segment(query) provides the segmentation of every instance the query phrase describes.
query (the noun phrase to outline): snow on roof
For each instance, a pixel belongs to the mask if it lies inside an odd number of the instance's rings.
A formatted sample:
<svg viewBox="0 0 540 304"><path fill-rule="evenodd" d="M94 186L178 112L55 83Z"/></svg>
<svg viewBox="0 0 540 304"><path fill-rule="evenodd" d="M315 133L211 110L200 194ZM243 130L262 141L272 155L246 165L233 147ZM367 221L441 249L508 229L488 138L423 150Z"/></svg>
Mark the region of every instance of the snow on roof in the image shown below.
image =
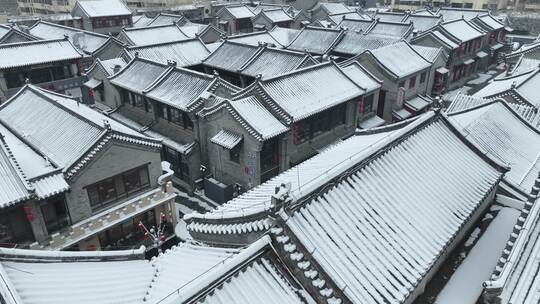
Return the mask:
<svg viewBox="0 0 540 304"><path fill-rule="evenodd" d="M286 28L284 28L276 26L269 31L268 32L279 44L284 45L289 45L294 39L298 34L301 30Z"/></svg>
<svg viewBox="0 0 540 304"><path fill-rule="evenodd" d="M77 0L76 6L78 5L90 18L99 17L119 16L124 15L131 15L132 13L122 1L118 0Z"/></svg>
<svg viewBox="0 0 540 304"><path fill-rule="evenodd" d="M386 22L376 21L372 27L371 27L367 33L367 35L374 36L390 37L405 38L412 33L413 29L413 25L411 24L400 23Z"/></svg>
<svg viewBox="0 0 540 304"><path fill-rule="evenodd" d="M425 31L435 26L441 22L443 17L439 16L435 16L429 15L431 16L417 15L408 15L407 19L404 21L408 22L412 22L415 30L417 30L421 32Z"/></svg>
<svg viewBox="0 0 540 304"><path fill-rule="evenodd" d="M337 105L341 104L351 99L359 97L365 93L365 90L360 87L348 78L340 68L332 62L316 65L278 76L261 80L260 85L266 94L276 103L291 117L293 121L298 121Z"/></svg>
<svg viewBox="0 0 540 304"><path fill-rule="evenodd" d="M304 53L265 47L250 59L246 64L241 67L241 74L247 75L254 77L259 74L263 77L268 77L289 72L299 68L302 63L310 58Z"/></svg>
<svg viewBox="0 0 540 304"><path fill-rule="evenodd" d="M260 31L244 34L240 34L227 37L227 41L239 43L248 45L257 46L263 43L265 43L279 47L283 46L267 31Z"/></svg>
<svg viewBox="0 0 540 304"><path fill-rule="evenodd" d="M512 234L509 238L508 243L490 280L484 282L485 291L497 295L497 299L501 299L501 303L519 303L530 304L537 303L540 296L538 286L540 276L538 272L538 260L540 257L540 226L538 220L540 209L540 198L536 197L535 201L527 202L522 210L521 215L517 222Z"/></svg>
<svg viewBox="0 0 540 304"><path fill-rule="evenodd" d="M176 62L176 66L186 67L200 64L210 53L210 52L203 42L198 38L191 39L188 39L151 45L131 47L126 48L126 51L134 57L137 52L140 57L158 62L165 63L170 60Z"/></svg>
<svg viewBox="0 0 540 304"><path fill-rule="evenodd" d="M539 156L540 138L540 131L529 124L525 120L503 101L497 101L488 104L484 104L468 110L451 114L450 119L456 122L468 139L475 142L481 147L496 158L510 166L510 171L505 174L505 179L518 186L526 193L532 188L540 170L540 160Z"/></svg>
<svg viewBox="0 0 540 304"><path fill-rule="evenodd" d="M388 22L394 22L399 23L397 22L401 22L408 16L403 12L380 12L378 11L373 17L373 19L377 19L381 21Z"/></svg>
<svg viewBox="0 0 540 304"><path fill-rule="evenodd" d="M411 45L412 48L419 54L424 58L431 63L434 63L437 58L442 51L442 47L437 48L435 47L431 47L416 45Z"/></svg>
<svg viewBox="0 0 540 304"><path fill-rule="evenodd" d="M455 96L446 110L447 113L453 113L471 109L482 105L487 103L491 103L494 101L491 99L486 99L479 97L462 94L460 93ZM530 123L530 124L540 130L540 112L533 106L526 104L506 103L510 107L524 119ZM506 102L502 98L497 101Z"/></svg>
<svg viewBox="0 0 540 304"><path fill-rule="evenodd" d="M292 21L293 20L291 16L284 11L284 10L280 8L278 9L266 9L261 11L260 14L264 15L267 18L272 22L275 23L281 22Z"/></svg>
<svg viewBox="0 0 540 304"><path fill-rule="evenodd" d="M167 104L183 111L187 111L187 109L204 91L208 89L210 85L214 82L215 78L205 74L181 68L175 68L170 70L167 74L161 77L159 81L155 83L149 88L145 90L145 95L150 98Z"/></svg>
<svg viewBox="0 0 540 304"><path fill-rule="evenodd" d="M13 163L13 157L10 152L6 149L5 144L1 143L0 150L0 209L28 199L31 196L23 179ZM5 134L2 129L1 135Z"/></svg>
<svg viewBox="0 0 540 304"><path fill-rule="evenodd" d="M232 15L234 19L239 19L250 18L254 16L255 15L247 6L243 5L238 5L234 6L226 6L222 9L227 11ZM220 15L219 11L217 15Z"/></svg>
<svg viewBox="0 0 540 304"><path fill-rule="evenodd" d="M513 75L517 75L521 74L537 69L540 65L540 59L530 58L524 56L526 55L521 55L518 62L517 62L511 70L511 74Z"/></svg>
<svg viewBox="0 0 540 304"><path fill-rule="evenodd" d="M459 47L459 45L455 42L449 38L440 31L438 30L434 30L429 34L433 34L435 38L439 39L441 41L445 44L449 46L450 48L454 49Z"/></svg>
<svg viewBox="0 0 540 304"><path fill-rule="evenodd" d="M161 12L149 22L148 21L147 26L166 25L170 25L186 18L182 15L170 14Z"/></svg>
<svg viewBox="0 0 540 304"><path fill-rule="evenodd" d="M14 68L55 62L62 61L79 59L83 57L68 40L44 40L42 41L37 41L6 44L0 45L0 69Z"/></svg>
<svg viewBox="0 0 540 304"><path fill-rule="evenodd" d="M338 24L344 20L344 19L355 20L372 21L372 19L368 16L359 14L358 12L354 11L355 12L351 12L340 14L332 14L327 16L327 18L336 24Z"/></svg>
<svg viewBox="0 0 540 304"><path fill-rule="evenodd" d="M114 121L108 121L107 117L69 97L40 89L31 85L27 85L0 107L0 120L16 132L18 137L31 145L50 161L65 172L83 156L108 133L109 127L112 131L136 140L141 143L146 143L159 146L158 142Z"/></svg>
<svg viewBox="0 0 540 304"><path fill-rule="evenodd" d="M234 110L242 119L246 123L256 131L262 140L264 140L272 138L289 130L289 128L282 123L265 108L262 103L254 95L236 100L230 101L230 105Z"/></svg>
<svg viewBox="0 0 540 304"><path fill-rule="evenodd" d="M484 34L480 29L474 26L470 23L462 19L458 19L460 20L455 20L447 22L442 23L440 26L447 32L454 37L458 39L463 42L469 41L483 36Z"/></svg>
<svg viewBox="0 0 540 304"><path fill-rule="evenodd" d="M501 29L505 27L504 24L503 24L494 18L489 14L486 15L477 17L482 22L490 28L490 29L495 30Z"/></svg>
<svg viewBox="0 0 540 304"><path fill-rule="evenodd" d="M393 44L369 51L383 67L388 70L398 78L402 78L413 74L430 67L431 63L429 62L416 52L408 43L402 41L397 43ZM402 60L403 58L407 58L407 60Z"/></svg>
<svg viewBox="0 0 540 304"><path fill-rule="evenodd" d="M211 138L210 141L215 144L227 149L232 149L241 142L243 138L241 134L236 133L232 131L221 129L218 133Z"/></svg>
<svg viewBox="0 0 540 304"><path fill-rule="evenodd" d="M347 30L342 38L331 51L337 52L343 54L352 55L356 55L361 53L367 50L372 50L398 42L400 38L392 37L378 37L368 36L361 32Z"/></svg>
<svg viewBox="0 0 540 304"><path fill-rule="evenodd" d="M211 25L205 24L204 24L189 23L178 27L180 28L180 29L187 37L194 38L206 31L207 29L211 28L219 32L216 28L212 27Z"/></svg>
<svg viewBox="0 0 540 304"><path fill-rule="evenodd" d="M351 10L346 6L342 3L333 3L325 2L321 2L320 1L319 6L329 14L339 14L351 12Z"/></svg>
<svg viewBox="0 0 540 304"><path fill-rule="evenodd" d="M375 24L375 22L371 20L360 20L344 18L338 25L340 27L348 29L350 31L360 31L365 33L366 32Z"/></svg>
<svg viewBox="0 0 540 304"><path fill-rule="evenodd" d="M109 76L113 75L116 73L114 71L115 67L120 66L118 67L122 68L127 64L124 60L123 58L111 58L113 59L103 60L97 59L103 67Z"/></svg>
<svg viewBox="0 0 540 304"><path fill-rule="evenodd" d="M515 92L527 102L535 106L540 106L540 98L537 93L537 89L540 84L540 76L539 69L526 72L520 75L513 75L508 77L496 78L494 79L483 88L474 94L474 96L481 97L496 97L505 94Z"/></svg>
<svg viewBox="0 0 540 304"><path fill-rule="evenodd" d="M236 72L239 70L256 54L260 51L260 48L255 46L242 44L234 42L234 43L227 40L223 43L203 61L203 65L237 73Z"/></svg>
<svg viewBox="0 0 540 304"><path fill-rule="evenodd" d="M444 7L439 9L438 14L442 15L445 21L449 21L453 20L460 19L470 20L478 16L484 15L489 13L489 10L480 10L472 9L454 8Z"/></svg>
<svg viewBox="0 0 540 304"><path fill-rule="evenodd" d="M78 48L89 53L93 53L104 45L107 41L109 37L105 35L61 25L40 20L29 29L30 34L45 39L62 39L67 35L70 42Z"/></svg>
<svg viewBox="0 0 540 304"><path fill-rule="evenodd" d="M335 45L337 41L342 37L343 31L341 30L330 29L326 29L315 27L308 26L308 27L303 28L300 32L287 48L290 49L300 51L307 51L311 53L320 54L324 54Z"/></svg>
<svg viewBox="0 0 540 304"><path fill-rule="evenodd" d="M176 24L169 24L165 25L160 25L143 27L131 28L126 28L122 30L119 37L125 36L129 44L137 46L158 44L168 42L183 40L188 38L179 28Z"/></svg>
<svg viewBox="0 0 540 304"><path fill-rule="evenodd" d="M155 81L167 70L168 66L155 62L139 58L135 58L130 62L119 72L111 77L110 83L140 94Z"/></svg>
<svg viewBox="0 0 540 304"><path fill-rule="evenodd" d="M0 268L3 279L8 281L14 288L13 292L26 304L67 303L146 303L155 303L172 294L173 301L184 293L177 291L189 286L199 291L206 286L196 284L202 276L217 280L222 274L215 275L220 270L228 267L242 250L203 246L190 243L181 243L150 261L120 255L108 260L106 255L99 252L82 252L72 257L47 257L48 252L39 251L2 249ZM111 250L108 254L121 254ZM242 251L252 251L247 248Z"/></svg>
<svg viewBox="0 0 540 304"><path fill-rule="evenodd" d="M364 88L367 92L371 92L381 87L381 81L377 79L366 70L357 62L353 62L353 63L347 66L342 68L343 72L360 87Z"/></svg>
<svg viewBox="0 0 540 304"><path fill-rule="evenodd" d="M486 205L485 198L493 189L502 174L483 158L479 152L474 151L458 137L444 119L431 119L422 126L393 144L389 150L379 154L363 165L337 180L334 185L302 202L289 217L282 213L285 224L295 238L352 303L404 303L445 251L480 205Z"/></svg>
<svg viewBox="0 0 540 304"><path fill-rule="evenodd" d="M264 183L248 191L205 214L194 213L186 215L184 219L188 221L188 230L197 223L189 221L199 219L213 219L232 218L252 215L261 212L270 208L272 195L275 194L275 188L281 184L291 184L291 193L297 197L302 197L312 189L338 175L344 172L355 163L359 162L392 137L393 131L357 135L348 138L315 156L284 172Z"/></svg>

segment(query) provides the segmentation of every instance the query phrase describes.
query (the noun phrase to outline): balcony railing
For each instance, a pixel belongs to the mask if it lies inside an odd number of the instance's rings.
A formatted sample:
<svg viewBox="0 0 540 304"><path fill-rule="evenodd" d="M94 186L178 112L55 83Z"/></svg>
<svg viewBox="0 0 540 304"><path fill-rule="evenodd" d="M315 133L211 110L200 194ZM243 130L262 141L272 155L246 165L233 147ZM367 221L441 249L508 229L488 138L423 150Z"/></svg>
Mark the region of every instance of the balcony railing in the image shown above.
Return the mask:
<svg viewBox="0 0 540 304"><path fill-rule="evenodd" d="M172 183L169 181L163 186L153 190L146 192L119 205L103 211L87 219L70 226L67 230L57 233L51 235L50 239L47 243L41 244L36 242L30 245L30 249L57 250L65 249L110 228L125 221L137 215L145 212L173 200L176 196Z"/></svg>

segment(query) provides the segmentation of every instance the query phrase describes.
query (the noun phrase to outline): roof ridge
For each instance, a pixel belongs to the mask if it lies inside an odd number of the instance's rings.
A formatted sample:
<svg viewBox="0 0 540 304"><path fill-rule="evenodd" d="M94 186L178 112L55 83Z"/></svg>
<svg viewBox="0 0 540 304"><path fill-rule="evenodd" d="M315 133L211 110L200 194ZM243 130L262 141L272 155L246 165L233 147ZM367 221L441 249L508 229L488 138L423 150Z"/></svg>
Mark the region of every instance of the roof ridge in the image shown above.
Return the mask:
<svg viewBox="0 0 540 304"><path fill-rule="evenodd" d="M181 39L172 41L167 41L163 42L146 44L140 45L127 46L126 49L129 50L135 50L139 49L155 47L159 47L165 45L179 44L185 42L191 42L195 40L199 40L199 38L197 37L189 38L191 37L186 37L185 39Z"/></svg>
<svg viewBox="0 0 540 304"><path fill-rule="evenodd" d="M285 73L272 76L267 78L261 79L261 82L267 82L275 80L281 78L285 78L290 76L294 74L297 74L305 72L309 70L313 70L325 68L328 66L333 65L331 61L327 61L329 62L325 62L318 64L291 71Z"/></svg>
<svg viewBox="0 0 540 304"><path fill-rule="evenodd" d="M94 32L82 29L76 28L71 27L51 22L43 20L40 19L40 20L30 27L30 30L42 23L51 26L65 29L74 32L80 32L95 36L98 36L104 38L108 38L109 36L107 35Z"/></svg>
<svg viewBox="0 0 540 304"><path fill-rule="evenodd" d="M0 143L1 149L8 158L11 165L11 169L16 173L22 183L25 187L27 191L32 191L35 189L31 185L28 178L23 170L13 152L6 141L4 137L5 135L0 133ZM20 134L16 133L12 128L8 127L6 123L0 118L0 124L4 127L15 136L26 144L27 142L21 138ZM34 148L30 146L32 149Z"/></svg>

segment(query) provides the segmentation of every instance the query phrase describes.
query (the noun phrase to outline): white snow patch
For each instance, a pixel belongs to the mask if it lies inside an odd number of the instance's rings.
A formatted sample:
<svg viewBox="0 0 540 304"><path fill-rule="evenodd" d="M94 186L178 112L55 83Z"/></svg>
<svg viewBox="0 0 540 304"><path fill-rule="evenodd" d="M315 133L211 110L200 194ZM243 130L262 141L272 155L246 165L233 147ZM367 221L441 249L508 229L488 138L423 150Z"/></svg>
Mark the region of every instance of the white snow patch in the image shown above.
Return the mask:
<svg viewBox="0 0 540 304"><path fill-rule="evenodd" d="M175 228L175 233L177 237L184 241L189 240L193 239L192 238L187 229L187 227L186 223L183 219L179 219L181 220L178 220L178 223Z"/></svg>
<svg viewBox="0 0 540 304"><path fill-rule="evenodd" d="M436 300L435 304L475 304L482 292L483 288L482 283L489 278L505 246L516 220L519 215L519 211L509 208L503 208L498 214L476 244L472 249L467 257L452 276L444 288L439 294Z"/></svg>
<svg viewBox="0 0 540 304"><path fill-rule="evenodd" d="M481 233L481 229L477 227L474 230L471 234L467 240L464 245L465 247L469 247L474 244L474 243L480 234Z"/></svg>
<svg viewBox="0 0 540 304"><path fill-rule="evenodd" d="M178 203L176 203L176 209L181 212L181 213L185 215L185 214L189 214L195 212L195 211L182 204Z"/></svg>
<svg viewBox="0 0 540 304"><path fill-rule="evenodd" d="M494 217L491 213L487 213L482 220L483 221L491 219L495 218Z"/></svg>

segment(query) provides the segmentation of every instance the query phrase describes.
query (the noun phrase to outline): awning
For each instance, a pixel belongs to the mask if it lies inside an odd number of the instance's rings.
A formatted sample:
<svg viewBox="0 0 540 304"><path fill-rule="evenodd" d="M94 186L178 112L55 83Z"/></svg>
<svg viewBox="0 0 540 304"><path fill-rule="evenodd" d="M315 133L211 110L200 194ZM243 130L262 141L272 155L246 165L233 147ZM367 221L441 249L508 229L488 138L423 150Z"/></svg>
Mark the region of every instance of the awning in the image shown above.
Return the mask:
<svg viewBox="0 0 540 304"><path fill-rule="evenodd" d="M436 71L437 73L441 74L445 74L449 73L449 70L448 69L444 67L439 67L441 68L437 68Z"/></svg>
<svg viewBox="0 0 540 304"><path fill-rule="evenodd" d="M397 111L393 111L393 116L399 120L403 120L408 118L412 116L412 113L406 109L404 108L402 109Z"/></svg>
<svg viewBox="0 0 540 304"><path fill-rule="evenodd" d="M469 59L463 62L465 63L463 64L468 65L473 64L475 61L473 59Z"/></svg>
<svg viewBox="0 0 540 304"><path fill-rule="evenodd" d="M483 51L481 51L477 53L476 52L476 56L479 58L484 58L488 56L489 54Z"/></svg>
<svg viewBox="0 0 540 304"><path fill-rule="evenodd" d="M503 45L499 43L496 44L490 47L491 50L495 51L503 47Z"/></svg>
<svg viewBox="0 0 540 304"><path fill-rule="evenodd" d="M242 137L241 135L234 132L225 130L220 130L216 135L211 138L211 142L218 145L230 150L234 148L236 146L242 141Z"/></svg>
<svg viewBox="0 0 540 304"><path fill-rule="evenodd" d="M102 84L102 81L98 80L94 78L91 78L91 79L84 83L83 85L91 89L95 89L96 88Z"/></svg>
<svg viewBox="0 0 540 304"><path fill-rule="evenodd" d="M429 100L426 96L426 98L419 96L418 96L414 98L405 102L405 105L410 108L417 112L418 112L424 109L431 104L431 100Z"/></svg>
<svg viewBox="0 0 540 304"><path fill-rule="evenodd" d="M385 120L384 120L376 115L362 121L359 123L359 127L362 129L369 129L381 126L385 124L386 123Z"/></svg>

